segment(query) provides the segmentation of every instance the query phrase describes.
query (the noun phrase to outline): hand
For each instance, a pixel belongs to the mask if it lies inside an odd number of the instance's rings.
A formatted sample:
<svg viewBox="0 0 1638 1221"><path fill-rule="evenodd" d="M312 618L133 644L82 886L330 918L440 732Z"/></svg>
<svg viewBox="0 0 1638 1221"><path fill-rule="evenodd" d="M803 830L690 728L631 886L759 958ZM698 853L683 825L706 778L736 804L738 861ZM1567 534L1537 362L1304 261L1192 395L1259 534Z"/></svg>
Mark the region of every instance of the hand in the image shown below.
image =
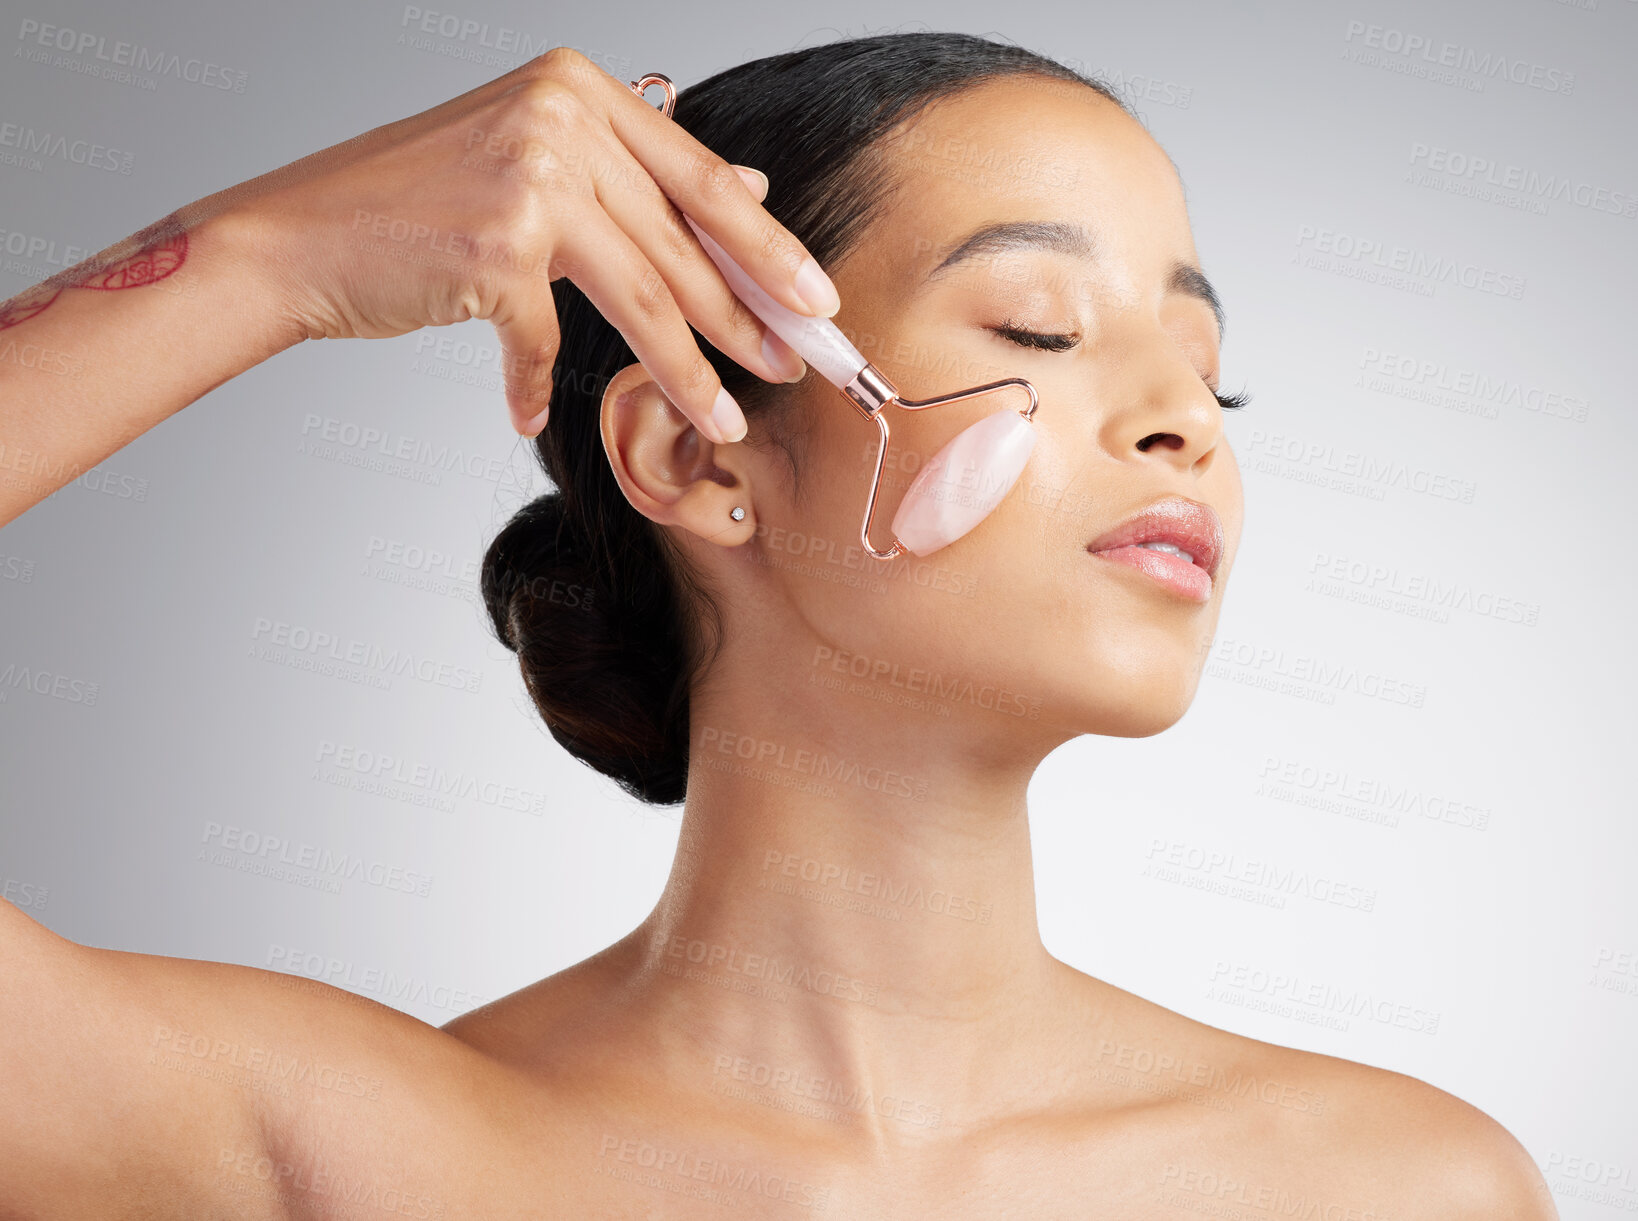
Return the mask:
<svg viewBox="0 0 1638 1221"><path fill-rule="evenodd" d="M567 275L621 334L677 408L714 442L744 436L743 417L688 331L689 322L728 357L771 382L793 380L803 373L803 361L735 297L678 212L692 216L776 299L803 314L830 316L838 305L834 287L802 245L760 207L767 179L719 158L632 90L571 48L557 48L454 100L356 137L222 193L222 203L253 219L258 244L276 264L282 310L303 338L386 337L474 318L491 319L499 334L511 424L522 435L535 437L546 424L559 334L550 280Z"/></svg>

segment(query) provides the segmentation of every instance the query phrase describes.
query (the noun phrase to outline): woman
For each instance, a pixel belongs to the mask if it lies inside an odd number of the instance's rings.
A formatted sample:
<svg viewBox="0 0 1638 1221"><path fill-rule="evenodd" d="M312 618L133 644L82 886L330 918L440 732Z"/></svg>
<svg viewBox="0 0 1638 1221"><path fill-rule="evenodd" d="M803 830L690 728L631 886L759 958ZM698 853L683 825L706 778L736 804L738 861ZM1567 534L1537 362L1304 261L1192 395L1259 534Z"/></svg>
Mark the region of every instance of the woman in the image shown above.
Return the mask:
<svg viewBox="0 0 1638 1221"><path fill-rule="evenodd" d="M344 1215L466 1218L827 1214L851 1217L1054 1216L1555 1217L1531 1159L1500 1125L1449 1094L1399 1074L1252 1040L1187 1019L1070 968L1046 953L1037 931L1025 794L1037 763L1075 735L1151 736L1179 720L1194 694L1242 531L1242 489L1221 423L1218 300L1200 271L1177 175L1163 150L1102 86L1024 50L958 34L908 33L844 41L743 64L681 93L672 122L580 56L561 49L450 102L209 198L7 306L0 318L43 350L92 352L73 380L21 365L3 369L4 521L220 382L304 338L391 335L473 317L492 319L505 345L510 414L561 490L520 511L485 556L486 605L557 740L646 802L686 802L676 866L650 917L605 952L438 1028L341 991L254 969L82 948L1 905L0 1193L7 1217ZM734 300L675 210L689 213L785 305L835 320L909 398L1021 375L1041 394L1029 475L974 532L927 559L877 564L857 546L875 432ZM896 416L881 524L919 462L1002 401L986 398Z"/></svg>

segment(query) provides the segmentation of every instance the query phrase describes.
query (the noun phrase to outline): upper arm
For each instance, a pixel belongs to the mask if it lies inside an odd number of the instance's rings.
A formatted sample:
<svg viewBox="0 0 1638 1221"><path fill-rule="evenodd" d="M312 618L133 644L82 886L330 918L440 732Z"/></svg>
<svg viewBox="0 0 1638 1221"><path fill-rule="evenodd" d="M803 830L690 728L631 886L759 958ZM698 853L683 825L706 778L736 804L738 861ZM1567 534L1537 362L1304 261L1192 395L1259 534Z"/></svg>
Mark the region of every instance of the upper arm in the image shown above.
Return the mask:
<svg viewBox="0 0 1638 1221"><path fill-rule="evenodd" d="M226 1034L219 998L209 995L198 973L170 968L181 961L90 949L54 934L8 903L0 902L0 1199L23 1216L125 1215L152 1206L195 1200L214 1180L218 1145L260 1150L265 1116L259 1095L237 1083L197 1073L195 1057L169 1052L161 1033L181 1023L217 1035Z"/></svg>
<svg viewBox="0 0 1638 1221"><path fill-rule="evenodd" d="M485 1082L476 1053L409 1015L327 984L252 967L84 947L55 935L9 904L0 901L0 1216L104 1216L125 1215L283 1217L295 1186L347 1166L380 1166L394 1158L429 1159L429 1147L453 1107L475 1110Z"/></svg>

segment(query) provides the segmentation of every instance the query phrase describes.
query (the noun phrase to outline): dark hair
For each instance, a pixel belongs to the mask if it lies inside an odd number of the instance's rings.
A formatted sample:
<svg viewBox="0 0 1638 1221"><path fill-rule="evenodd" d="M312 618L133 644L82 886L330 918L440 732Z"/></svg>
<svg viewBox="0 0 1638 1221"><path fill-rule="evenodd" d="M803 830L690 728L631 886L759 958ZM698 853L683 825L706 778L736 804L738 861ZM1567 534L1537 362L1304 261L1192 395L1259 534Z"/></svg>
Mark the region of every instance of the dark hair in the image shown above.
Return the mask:
<svg viewBox="0 0 1638 1221"><path fill-rule="evenodd" d="M630 506L613 475L599 439L600 403L612 375L637 359L621 335L566 277L551 284L561 330L546 427L534 443L554 489L521 509L486 549L480 586L499 639L517 654L527 689L554 737L572 753L646 803L675 804L685 796L688 765L690 690L721 647L721 618L708 590L661 529ZM772 184L763 205L828 270L841 262L873 221L893 182L892 166L875 148L880 137L937 99L996 76L1028 74L1084 85L1127 109L1106 85L1025 48L963 33L922 31L881 34L779 53L728 69L678 93L672 118L726 161L764 170ZM752 426L745 443L778 445L800 494L799 432L786 417L792 397L726 358L696 331L693 336Z"/></svg>

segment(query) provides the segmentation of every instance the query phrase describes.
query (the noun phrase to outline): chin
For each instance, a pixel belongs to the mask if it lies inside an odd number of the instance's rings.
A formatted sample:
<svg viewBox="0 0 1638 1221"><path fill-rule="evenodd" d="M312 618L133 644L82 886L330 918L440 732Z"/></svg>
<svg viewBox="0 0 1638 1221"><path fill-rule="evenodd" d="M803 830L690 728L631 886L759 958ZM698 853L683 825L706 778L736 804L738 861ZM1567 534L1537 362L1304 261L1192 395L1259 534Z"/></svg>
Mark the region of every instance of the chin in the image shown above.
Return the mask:
<svg viewBox="0 0 1638 1221"><path fill-rule="evenodd" d="M1134 738L1150 737L1171 728L1187 713L1196 693L1202 670L1191 659L1186 665L1181 658L1175 666L1157 664L1147 657L1143 666L1135 670L1093 665L1081 671L1082 677L1073 690L1065 689L1062 698L1069 713L1065 727L1079 734Z"/></svg>

